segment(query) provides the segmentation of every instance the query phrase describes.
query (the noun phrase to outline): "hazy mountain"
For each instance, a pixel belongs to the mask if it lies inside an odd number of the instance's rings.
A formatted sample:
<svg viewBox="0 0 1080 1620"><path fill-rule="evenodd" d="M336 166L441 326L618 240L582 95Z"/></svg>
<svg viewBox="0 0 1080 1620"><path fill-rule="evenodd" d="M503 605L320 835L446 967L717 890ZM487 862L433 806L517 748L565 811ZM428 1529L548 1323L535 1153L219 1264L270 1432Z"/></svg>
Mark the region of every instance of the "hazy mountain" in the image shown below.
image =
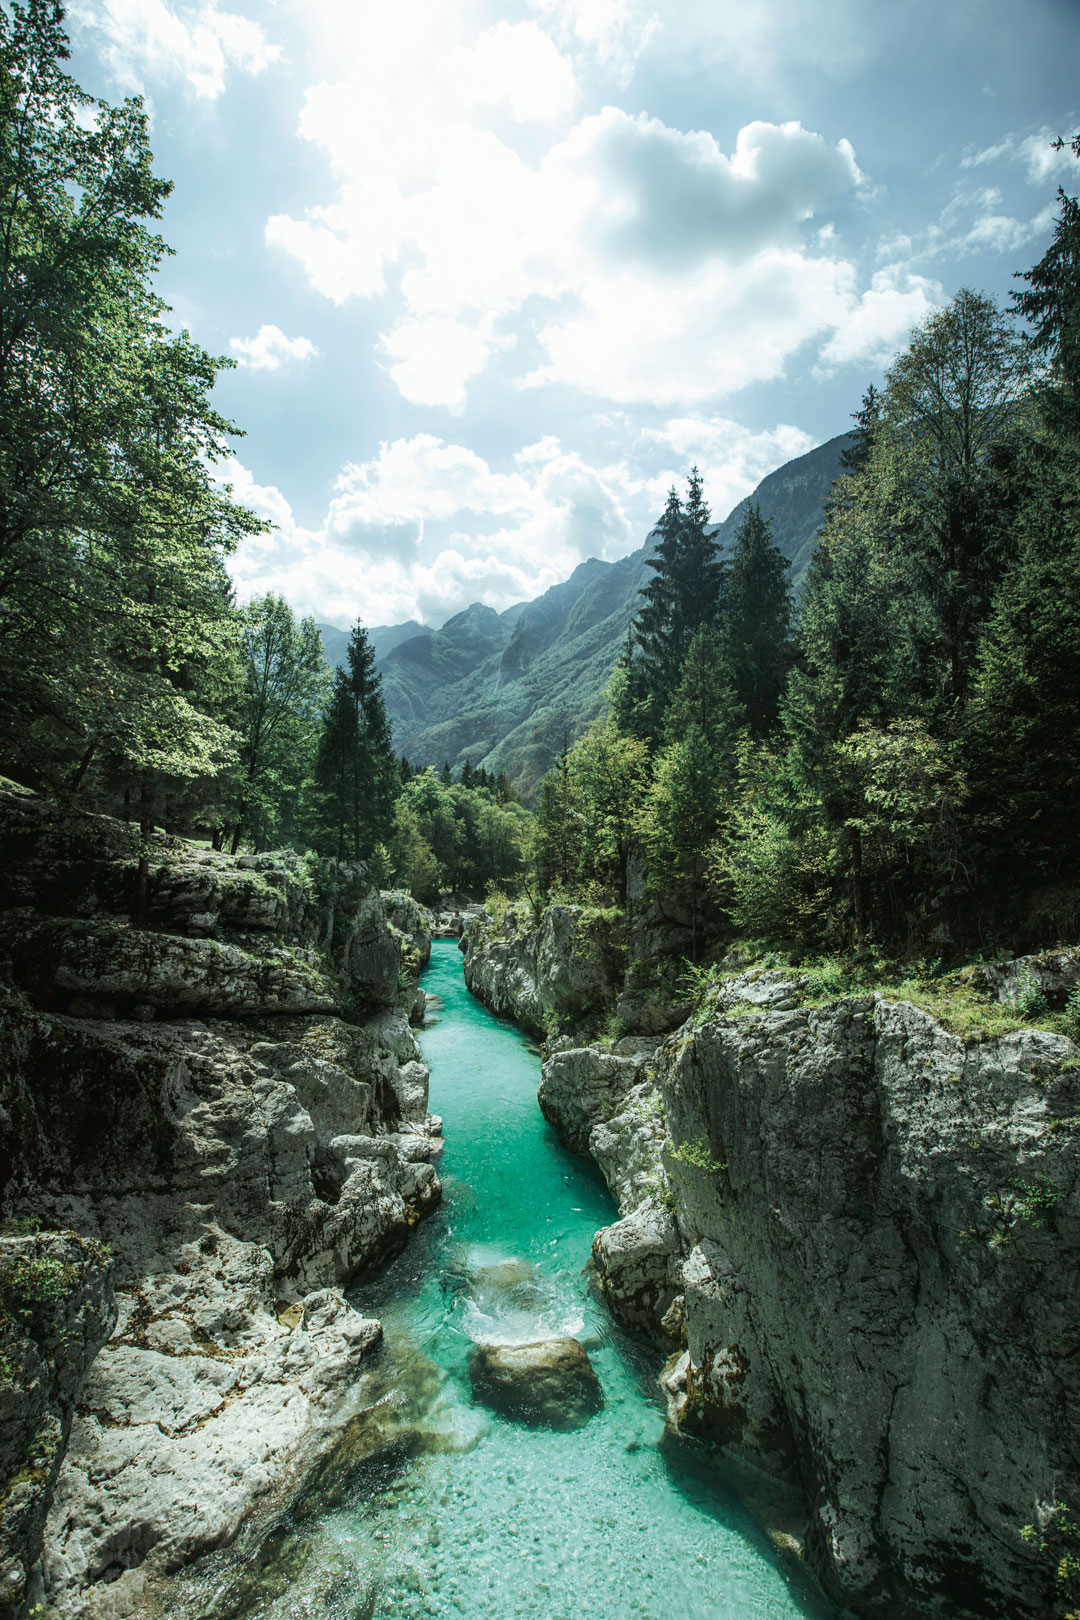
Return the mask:
<svg viewBox="0 0 1080 1620"><path fill-rule="evenodd" d="M426 637L435 633L431 628L421 625L418 621L410 620L403 624L392 626L377 626L369 629L368 633L378 664L395 647L402 642L415 637ZM344 665L350 632L328 624L318 624L326 656L332 667Z"/></svg>
<svg viewBox="0 0 1080 1620"><path fill-rule="evenodd" d="M561 747L564 734L574 737L603 709L603 693L637 607L638 593L651 575L645 561L652 543L613 563L590 558L539 598L498 613L476 602L435 631L414 623L371 630L397 749L419 767L448 760L456 770L467 759L496 773L503 769L524 797L530 798ZM716 536L727 552L749 501L759 502L782 552L791 560L794 583L803 578L831 484L841 472L840 453L850 438L845 433L776 470L716 528ZM328 659L343 660L348 633L322 626Z"/></svg>

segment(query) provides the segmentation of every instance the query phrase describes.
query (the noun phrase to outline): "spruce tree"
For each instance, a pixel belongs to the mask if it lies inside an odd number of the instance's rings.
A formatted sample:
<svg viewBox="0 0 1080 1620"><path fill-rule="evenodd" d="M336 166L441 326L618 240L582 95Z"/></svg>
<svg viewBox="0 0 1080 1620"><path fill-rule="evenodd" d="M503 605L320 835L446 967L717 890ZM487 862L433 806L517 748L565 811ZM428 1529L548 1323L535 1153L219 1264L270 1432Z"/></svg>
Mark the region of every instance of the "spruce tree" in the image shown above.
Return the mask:
<svg viewBox="0 0 1080 1620"><path fill-rule="evenodd" d="M788 576L789 564L771 538L771 527L763 517L759 505L751 504L736 535L735 548L724 588L723 627L737 693L753 733L761 737L774 726L791 659L792 599Z"/></svg>
<svg viewBox="0 0 1080 1620"><path fill-rule="evenodd" d="M351 635L345 668L337 670L319 745L314 776L319 806L318 819L323 842L334 849L339 858L366 859L391 833L394 801L401 784L373 650L365 629L358 620Z"/></svg>
<svg viewBox="0 0 1080 1620"><path fill-rule="evenodd" d="M658 758L643 815L643 829L649 857L651 888L660 894L674 890L691 915L691 951L696 957L706 908L704 876L711 846L721 832L738 786L737 750L742 718L731 669L717 631L702 625L695 633L664 725L665 747Z"/></svg>
<svg viewBox="0 0 1080 1620"><path fill-rule="evenodd" d="M620 686L616 696L617 720L651 743L659 741L665 715L695 632L702 625L715 624L721 598L723 574L716 543L708 533L710 514L703 497L703 481L696 466L691 470L685 507L673 486L657 529L659 541L648 563L656 575L642 592L643 602L633 623L630 642L620 664Z"/></svg>

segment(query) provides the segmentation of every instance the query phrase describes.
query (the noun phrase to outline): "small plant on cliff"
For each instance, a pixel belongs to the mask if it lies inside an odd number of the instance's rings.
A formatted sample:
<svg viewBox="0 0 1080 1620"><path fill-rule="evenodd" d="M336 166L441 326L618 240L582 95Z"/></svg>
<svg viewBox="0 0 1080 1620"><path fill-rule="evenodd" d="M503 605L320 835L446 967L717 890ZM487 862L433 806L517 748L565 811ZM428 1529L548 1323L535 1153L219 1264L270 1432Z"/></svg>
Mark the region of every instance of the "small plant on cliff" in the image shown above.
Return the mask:
<svg viewBox="0 0 1080 1620"><path fill-rule="evenodd" d="M1062 1016L1064 1031L1072 1040L1080 1042L1080 981L1070 991Z"/></svg>
<svg viewBox="0 0 1080 1620"><path fill-rule="evenodd" d="M1080 1620L1080 1551L1080 1527L1069 1506L1061 1501L1054 1505L1047 1523L1041 1528L1033 1524L1025 1525L1020 1533L1025 1541L1036 1546L1048 1562L1059 1600L1070 1605L1063 1620Z"/></svg>
<svg viewBox="0 0 1080 1620"><path fill-rule="evenodd" d="M671 1157L680 1163L700 1171L712 1174L719 1174L727 1169L727 1163L714 1157L706 1137L702 1136L691 1141L686 1142L672 1150Z"/></svg>
<svg viewBox="0 0 1080 1620"><path fill-rule="evenodd" d="M34 1255L18 1255L0 1273L0 1303L11 1314L29 1320L39 1306L50 1306L63 1298L76 1282L77 1275L74 1267L53 1257Z"/></svg>
<svg viewBox="0 0 1080 1620"><path fill-rule="evenodd" d="M1025 1020L1037 1020L1044 1019L1050 1010L1048 1002L1040 981L1029 968L1021 979L1018 987L1017 1010Z"/></svg>
<svg viewBox="0 0 1080 1620"><path fill-rule="evenodd" d="M1032 1182L1016 1184L1020 1196L1016 1207L1018 1215L1032 1225L1043 1229L1056 1230L1055 1209L1061 1198L1061 1190L1053 1180L1041 1176Z"/></svg>

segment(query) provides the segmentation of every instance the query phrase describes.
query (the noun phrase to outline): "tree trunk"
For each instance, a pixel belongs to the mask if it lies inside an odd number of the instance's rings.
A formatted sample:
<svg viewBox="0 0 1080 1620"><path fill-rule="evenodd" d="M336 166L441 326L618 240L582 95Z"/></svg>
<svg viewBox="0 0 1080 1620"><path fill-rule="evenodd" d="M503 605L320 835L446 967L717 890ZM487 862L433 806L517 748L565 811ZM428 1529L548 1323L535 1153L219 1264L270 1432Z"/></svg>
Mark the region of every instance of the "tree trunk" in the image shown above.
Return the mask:
<svg viewBox="0 0 1080 1620"><path fill-rule="evenodd" d="M851 837L853 896L855 927L855 943L861 946L865 931L865 897L862 860L861 830L853 826L850 830Z"/></svg>
<svg viewBox="0 0 1080 1620"><path fill-rule="evenodd" d="M72 793L77 793L88 768L94 757L97 746L97 739L93 738L89 744L79 764L71 777L69 788Z"/></svg>

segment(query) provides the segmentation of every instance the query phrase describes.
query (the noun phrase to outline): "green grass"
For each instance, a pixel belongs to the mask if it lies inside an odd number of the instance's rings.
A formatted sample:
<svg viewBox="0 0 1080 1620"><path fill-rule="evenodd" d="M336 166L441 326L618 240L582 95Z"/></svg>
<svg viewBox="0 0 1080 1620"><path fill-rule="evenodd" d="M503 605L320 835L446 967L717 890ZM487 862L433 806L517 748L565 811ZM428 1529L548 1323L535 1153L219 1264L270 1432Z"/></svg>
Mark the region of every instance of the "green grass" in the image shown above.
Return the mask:
<svg viewBox="0 0 1080 1620"><path fill-rule="evenodd" d="M899 963L868 953L857 958L826 957L800 961L796 967L779 961L774 951L738 970L715 973L714 984L781 965L805 983L798 999L800 1007L811 1009L830 1005L842 997L878 994L891 1001L907 1001L929 1013L947 1029L967 1042L989 1041L1020 1030L1036 1028L1064 1035L1080 1044L1080 985L1073 991L1064 1010L1050 1010L1041 994L1029 994L1016 1004L1000 1003L979 989L975 980L982 961L972 961L953 971L944 973L937 962ZM752 1008L740 1001L725 1016L745 1016Z"/></svg>

